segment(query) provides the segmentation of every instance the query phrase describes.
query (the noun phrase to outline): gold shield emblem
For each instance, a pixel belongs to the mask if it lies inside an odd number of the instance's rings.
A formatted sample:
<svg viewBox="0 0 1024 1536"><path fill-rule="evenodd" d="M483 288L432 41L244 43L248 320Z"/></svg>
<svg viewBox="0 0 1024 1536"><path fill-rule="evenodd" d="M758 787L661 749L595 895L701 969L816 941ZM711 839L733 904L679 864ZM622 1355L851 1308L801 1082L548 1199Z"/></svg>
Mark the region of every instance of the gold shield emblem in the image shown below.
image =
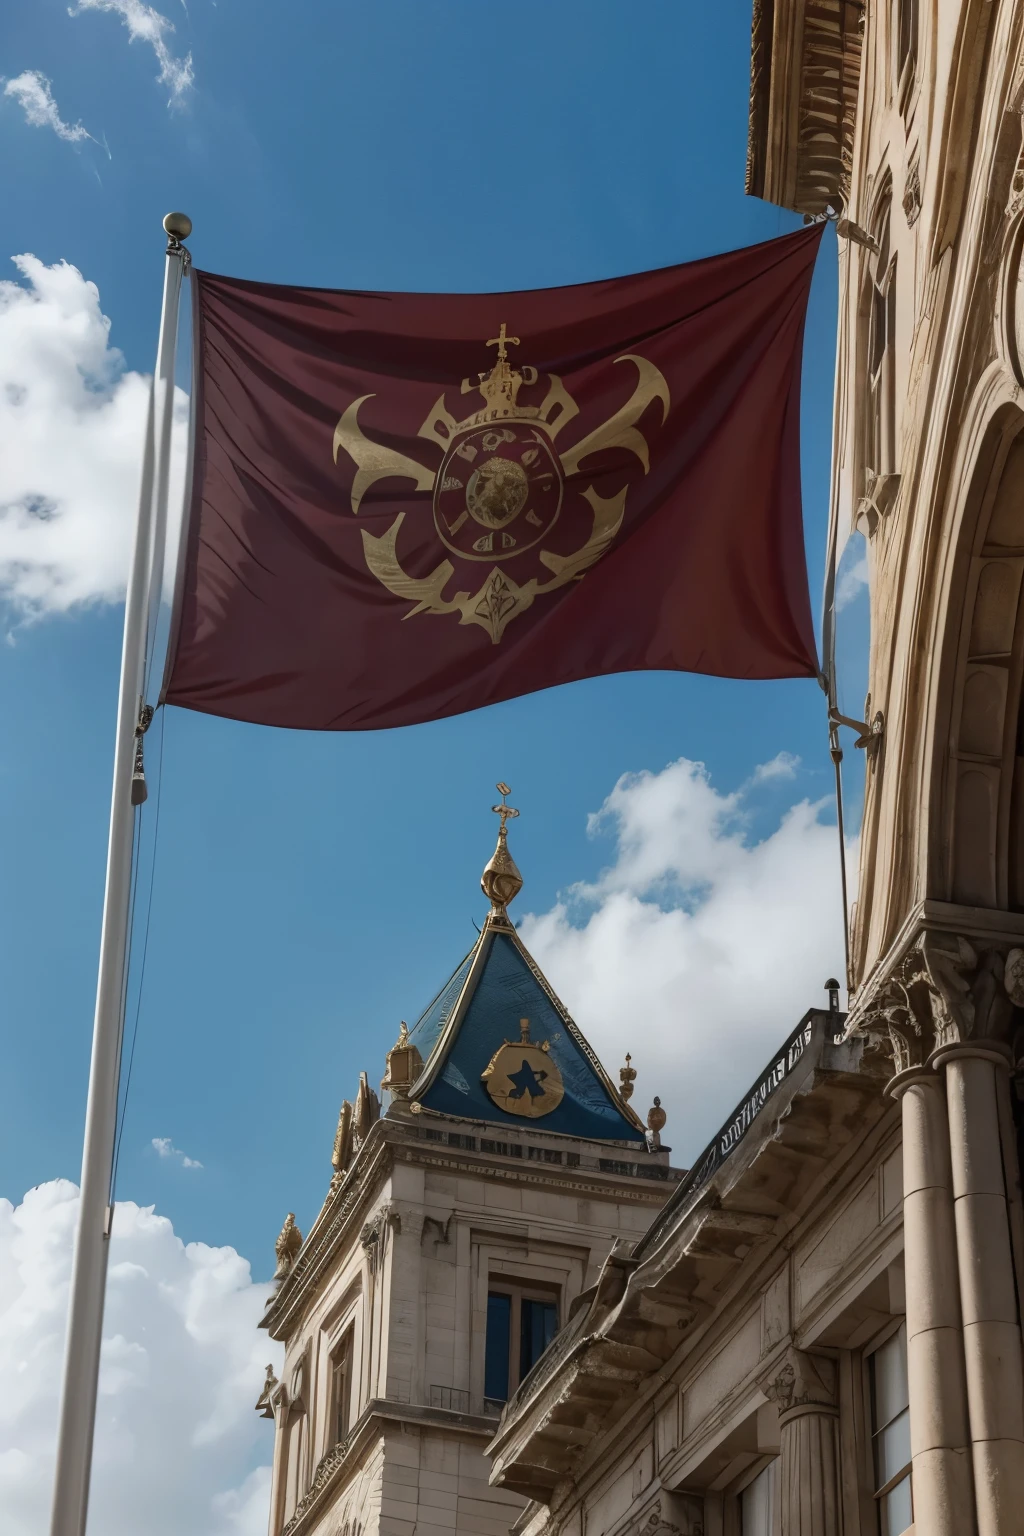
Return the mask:
<svg viewBox="0 0 1024 1536"><path fill-rule="evenodd" d="M353 401L336 425L333 444L334 460L344 453L357 466L351 489L351 508L357 515L364 493L380 478L411 479L416 490L431 491L435 527L441 546L464 561L485 562L491 566L477 590L447 592L456 570L450 558L443 559L430 574L417 578L402 567L396 544L406 514L402 511L380 537L361 531L366 566L388 591L414 605L404 614L458 615L459 623L480 625L498 645L508 624L540 596L580 579L607 551L622 525L628 487L605 499L591 485L582 492L593 516L589 536L577 550L567 556L540 547L536 559L550 575L518 580L507 563L542 543L560 517L566 478L578 472L583 459L605 448L620 447L635 455L646 474L650 468L648 442L637 424L655 399L661 403L663 424L670 406L669 388L659 369L641 356L628 353L614 360L637 368L638 378L631 398L603 424L560 453L554 441L580 410L558 377L546 374L547 391L539 405L519 404L519 391L540 381L536 367L512 368L507 347L521 342L507 335L504 321L498 336L486 343L499 349L493 369L462 381L461 393L482 395L484 405L460 421L450 413L442 393L417 435L443 451L437 471L364 435L357 416L370 394Z"/></svg>
<svg viewBox="0 0 1024 1536"><path fill-rule="evenodd" d="M561 1103L564 1093L562 1078L556 1063L550 1057L548 1043L535 1044L529 1039L529 1019L520 1020L521 1038L518 1043L507 1041L498 1049L480 1077L490 1098L498 1107L511 1114L531 1118L539 1118L551 1112Z"/></svg>

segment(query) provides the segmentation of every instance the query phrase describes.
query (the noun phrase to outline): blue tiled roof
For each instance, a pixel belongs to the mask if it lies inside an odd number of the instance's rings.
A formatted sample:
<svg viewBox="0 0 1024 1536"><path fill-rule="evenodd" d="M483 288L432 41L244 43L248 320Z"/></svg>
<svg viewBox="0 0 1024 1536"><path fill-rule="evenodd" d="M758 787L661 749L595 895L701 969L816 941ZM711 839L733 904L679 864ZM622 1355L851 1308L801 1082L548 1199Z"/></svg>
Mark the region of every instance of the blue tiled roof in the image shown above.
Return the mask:
<svg viewBox="0 0 1024 1536"><path fill-rule="evenodd" d="M425 1063L430 1057L443 1027L447 1022L463 988L476 948L475 944L439 992L423 1012L410 1031L410 1042L416 1045Z"/></svg>
<svg viewBox="0 0 1024 1536"><path fill-rule="evenodd" d="M610 1086L596 1057L513 931L488 923L477 944L415 1026L412 1036L427 1064L412 1096L426 1107L442 1113L503 1123L531 1124L540 1129L592 1139L644 1142L644 1131ZM491 1100L480 1076L503 1043L520 1041L520 1019L530 1020L530 1039L536 1044L547 1042L549 1058L558 1069L564 1091L561 1102L547 1114L526 1122Z"/></svg>

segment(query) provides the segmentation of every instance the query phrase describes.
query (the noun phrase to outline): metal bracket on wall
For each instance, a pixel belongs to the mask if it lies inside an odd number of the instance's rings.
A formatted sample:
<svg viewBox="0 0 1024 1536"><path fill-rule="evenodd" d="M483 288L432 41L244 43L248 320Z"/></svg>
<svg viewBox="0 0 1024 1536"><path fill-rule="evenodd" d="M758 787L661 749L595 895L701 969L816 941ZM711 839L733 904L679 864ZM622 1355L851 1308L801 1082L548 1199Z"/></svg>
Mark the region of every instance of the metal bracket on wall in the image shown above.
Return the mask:
<svg viewBox="0 0 1024 1536"><path fill-rule="evenodd" d="M854 742L855 747L872 751L876 750L884 734L885 726L883 712L877 711L870 723L847 717L831 706L829 712L830 725L842 725L858 732L858 739Z"/></svg>

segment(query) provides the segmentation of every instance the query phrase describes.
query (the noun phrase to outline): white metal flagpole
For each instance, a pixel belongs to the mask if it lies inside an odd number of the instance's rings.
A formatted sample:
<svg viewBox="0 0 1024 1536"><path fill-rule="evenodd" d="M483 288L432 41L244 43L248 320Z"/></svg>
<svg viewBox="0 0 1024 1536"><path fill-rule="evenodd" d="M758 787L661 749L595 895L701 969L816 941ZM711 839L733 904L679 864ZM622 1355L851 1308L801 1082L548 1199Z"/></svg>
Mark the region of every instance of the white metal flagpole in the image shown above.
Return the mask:
<svg viewBox="0 0 1024 1536"><path fill-rule="evenodd" d="M112 1177L123 1027L123 985L128 952L130 891L134 841L132 786L137 727L142 706L151 605L159 605L167 500L177 327L182 279L189 257L181 242L191 231L191 222L183 214L169 214L163 222L169 238L155 376L148 412L138 517L127 589L100 954L82 1166L80 1207L72 1273L50 1536L85 1536L112 1208Z"/></svg>

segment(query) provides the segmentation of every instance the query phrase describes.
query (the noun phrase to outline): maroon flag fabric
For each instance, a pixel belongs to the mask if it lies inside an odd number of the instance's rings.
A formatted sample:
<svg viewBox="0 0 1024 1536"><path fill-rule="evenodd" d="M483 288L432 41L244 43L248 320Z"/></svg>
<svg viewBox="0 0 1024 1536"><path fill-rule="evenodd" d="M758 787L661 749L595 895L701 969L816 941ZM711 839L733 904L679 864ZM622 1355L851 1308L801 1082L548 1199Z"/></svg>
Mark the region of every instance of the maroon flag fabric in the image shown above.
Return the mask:
<svg viewBox="0 0 1024 1536"><path fill-rule="evenodd" d="M319 729L387 727L434 719L583 677L632 670L671 668L746 679L818 674L803 547L799 465L799 380L806 305L821 229L816 226L751 248L650 273L558 289L477 296L348 292L264 285L198 272L194 276L197 363L193 483L165 699L193 709L258 723Z"/></svg>

